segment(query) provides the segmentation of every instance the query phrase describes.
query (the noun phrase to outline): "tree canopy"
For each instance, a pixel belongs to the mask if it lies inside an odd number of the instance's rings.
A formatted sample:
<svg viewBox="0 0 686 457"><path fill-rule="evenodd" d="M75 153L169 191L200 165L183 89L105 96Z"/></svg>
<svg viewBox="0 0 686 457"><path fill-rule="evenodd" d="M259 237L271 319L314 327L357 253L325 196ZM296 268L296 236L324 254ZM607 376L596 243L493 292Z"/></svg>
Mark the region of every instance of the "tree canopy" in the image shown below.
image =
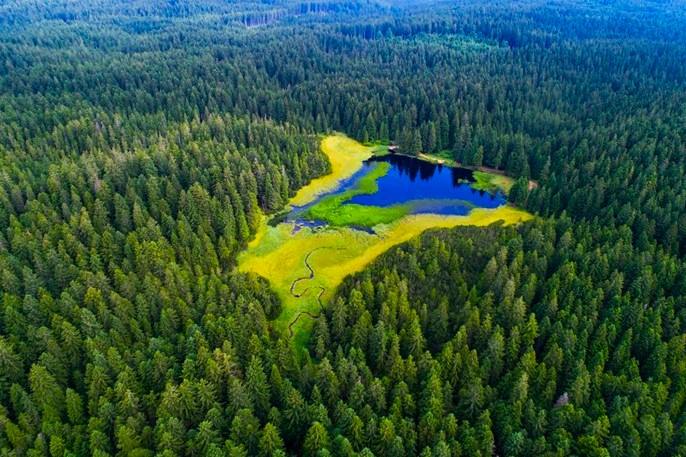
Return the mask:
<svg viewBox="0 0 686 457"><path fill-rule="evenodd" d="M686 456L686 172L686 11L680 2L538 2L318 0L215 1L87 0L82 2L10 0L0 4L0 432L1 455L445 456L500 455ZM346 280L313 329L306 355L270 328L282 304L263 278L234 272L236 256L255 235L263 215L279 212L298 189L331 169L317 135L337 130L364 142L394 143L407 153L432 153L467 165L497 168L517 179L509 199L539 216L521 227L433 231L388 252L362 272Z"/></svg>

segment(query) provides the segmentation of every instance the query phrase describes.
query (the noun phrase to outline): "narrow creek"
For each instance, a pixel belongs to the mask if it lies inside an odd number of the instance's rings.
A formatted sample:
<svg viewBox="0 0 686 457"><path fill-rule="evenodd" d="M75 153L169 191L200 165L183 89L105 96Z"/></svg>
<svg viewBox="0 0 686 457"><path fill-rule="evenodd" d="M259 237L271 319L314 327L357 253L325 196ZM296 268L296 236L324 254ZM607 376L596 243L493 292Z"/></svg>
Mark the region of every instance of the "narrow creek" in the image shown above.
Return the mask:
<svg viewBox="0 0 686 457"><path fill-rule="evenodd" d="M313 319L319 319L324 308L321 298L326 290L325 288L320 286L308 287L299 293L294 292L294 289L299 282L314 279L315 275L314 271L309 262L310 256L317 251L326 249L340 251L344 250L344 248L339 248L323 246L324 247L319 247L309 252L305 258L304 263L306 267L309 271L309 275L296 279L291 283L290 290L291 295L296 298L300 298L313 288L319 289L319 292L317 296L317 300L319 307L319 312L315 314L308 311L303 311L299 312L293 321L288 325L289 333L289 337L293 338L293 330L292 328L304 314Z"/></svg>

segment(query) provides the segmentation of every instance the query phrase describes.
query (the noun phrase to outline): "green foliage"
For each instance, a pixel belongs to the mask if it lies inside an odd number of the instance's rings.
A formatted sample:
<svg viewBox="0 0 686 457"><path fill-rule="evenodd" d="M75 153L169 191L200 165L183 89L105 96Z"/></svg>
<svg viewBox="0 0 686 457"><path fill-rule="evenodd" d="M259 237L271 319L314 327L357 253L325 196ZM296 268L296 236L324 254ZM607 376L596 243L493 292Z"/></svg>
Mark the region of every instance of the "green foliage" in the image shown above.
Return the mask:
<svg viewBox="0 0 686 457"><path fill-rule="evenodd" d="M529 181L525 178L518 178L512 186L508 194L508 200L514 204L521 205L525 205L528 196L529 190Z"/></svg>
<svg viewBox="0 0 686 457"><path fill-rule="evenodd" d="M682 444L671 431L679 427L683 412L672 409L672 401L683 404L683 385L668 392L663 386L686 375L686 366L682 362L669 374L659 367L673 357L681 358L686 345L668 355L675 339L683 340L683 320L669 302L684 300L683 289L674 297L674 289L686 276L686 265L663 253L645 256L633 251L613 229L583 224L575 227L566 219L529 223L518 229L464 228L428 233L381 256L369 269L344 281L337 300L327 311L327 321L334 323L333 339L324 349L342 366L337 372L369 373L353 388L347 403L358 412L369 411L378 425L376 452L388 455L399 423L414 422L418 448L442 453L451 444L438 438L452 436L467 455L490 455L493 448L500 455L524 455L574 452L578 455L605 455L635 452L659 455ZM675 268L672 275L637 295L633 289L644 282L646 269L657 271ZM385 407L374 399L377 385L392 387ZM649 330L637 345L631 335ZM354 398L359 385L362 398Z"/></svg>
<svg viewBox="0 0 686 457"><path fill-rule="evenodd" d="M12 0L3 4L0 24L0 455L231 455L359 455L686 455L686 304L685 128L686 34L684 8L674 3L520 2L516 4L393 0L391 4L351 0L249 2L208 0L200 2ZM430 233L397 248L342 285L310 340L312 360L297 355L293 342L280 337L270 328L282 305L264 280L233 271L237 256L256 233L263 214L279 212L299 188L331 170L315 134L339 130L364 142L399 145L408 154L424 152L468 164L502 169L516 178L509 197L542 217L520 228L460 229ZM317 209L332 221L369 225L398 217L403 208L367 212L333 199ZM529 177L540 184L529 191Z"/></svg>

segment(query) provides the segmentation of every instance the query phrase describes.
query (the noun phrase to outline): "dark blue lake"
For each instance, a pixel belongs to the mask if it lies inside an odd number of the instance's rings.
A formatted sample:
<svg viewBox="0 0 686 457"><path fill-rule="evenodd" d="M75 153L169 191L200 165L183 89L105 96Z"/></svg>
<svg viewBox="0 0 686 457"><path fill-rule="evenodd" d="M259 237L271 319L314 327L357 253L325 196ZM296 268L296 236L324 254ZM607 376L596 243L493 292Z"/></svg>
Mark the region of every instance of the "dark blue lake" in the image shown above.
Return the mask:
<svg viewBox="0 0 686 457"><path fill-rule="evenodd" d="M476 190L470 186L474 181L472 171L467 169L447 167L400 155L389 155L367 160L362 170L375 166L378 162L387 162L392 166L386 175L378 179L378 192L370 195L356 195L346 203L382 207L413 202L413 213L430 213L446 215L465 215L474 207L495 208L506 203L506 198L500 193L493 195L487 192Z"/></svg>

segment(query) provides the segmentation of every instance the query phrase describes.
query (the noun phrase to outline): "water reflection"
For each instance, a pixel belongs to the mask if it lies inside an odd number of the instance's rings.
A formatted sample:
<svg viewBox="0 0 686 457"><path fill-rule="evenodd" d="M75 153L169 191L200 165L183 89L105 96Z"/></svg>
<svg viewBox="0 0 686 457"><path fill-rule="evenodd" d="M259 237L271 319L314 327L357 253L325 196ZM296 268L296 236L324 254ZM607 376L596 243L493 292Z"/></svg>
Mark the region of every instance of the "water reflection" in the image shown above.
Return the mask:
<svg viewBox="0 0 686 457"><path fill-rule="evenodd" d="M355 196L347 203L372 206L388 206L409 203L414 205L414 213L431 213L449 215L465 215L472 207L494 208L505 204L506 198L500 193L494 195L471 188L474 179L472 171L464 168L453 168L427 162L411 157L396 155L389 155L371 159L365 163L366 167L372 167L379 162L388 162L392 167L386 175L378 179L378 190L375 194Z"/></svg>

